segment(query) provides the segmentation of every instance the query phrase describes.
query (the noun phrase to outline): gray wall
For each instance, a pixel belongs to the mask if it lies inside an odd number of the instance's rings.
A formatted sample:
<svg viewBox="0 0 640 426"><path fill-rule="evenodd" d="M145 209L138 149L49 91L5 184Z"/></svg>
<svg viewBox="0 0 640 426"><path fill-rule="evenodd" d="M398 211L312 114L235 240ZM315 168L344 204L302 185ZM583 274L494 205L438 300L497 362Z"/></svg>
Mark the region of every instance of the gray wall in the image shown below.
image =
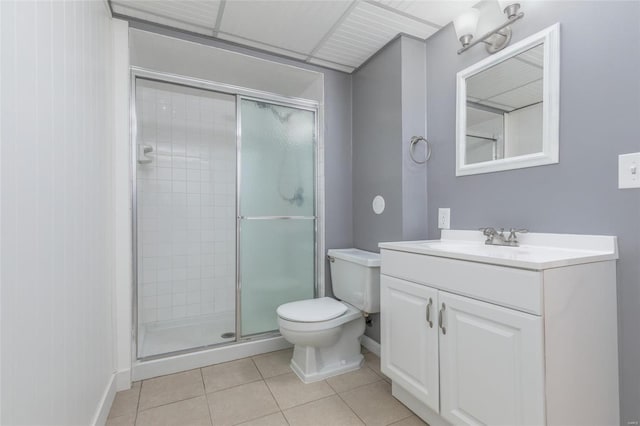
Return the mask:
<svg viewBox="0 0 640 426"><path fill-rule="evenodd" d="M401 147L402 153L402 195L403 199L402 224L402 240L413 240L427 238L427 193L426 164L418 164L411 159L409 142L413 136L426 136L426 83L425 78L426 64L425 41L402 37L401 61L402 125ZM423 160L426 152L426 146L421 142L414 147L414 157L419 160Z"/></svg>
<svg viewBox="0 0 640 426"><path fill-rule="evenodd" d="M426 238L426 167L415 164L409 159L408 142L412 135L425 135L425 42L402 36L395 39L362 66L353 76L353 211L355 247L365 250L379 252L378 243L385 241L394 241ZM371 315L372 323L366 330L367 335L378 342L380 337L378 315ZM376 215L372 209L372 200L377 195L383 195L387 206L382 214Z"/></svg>
<svg viewBox="0 0 640 426"><path fill-rule="evenodd" d="M401 42L399 38L380 51L353 75L353 188L354 194L353 205L354 239L355 247L368 251L379 252L378 243L382 241L402 240L402 152L401 148L402 126L401 81ZM380 195L385 199L386 205L384 212L378 216L373 212L371 202L376 195Z"/></svg>
<svg viewBox="0 0 640 426"><path fill-rule="evenodd" d="M131 27L203 44L246 54L280 63L287 64L323 73L324 77L325 103L324 107L325 115L324 131L325 161L325 249L353 247L352 193L351 128L351 75L345 73L316 66L213 39L186 33L151 24L131 21ZM328 295L332 295L331 284L328 262L325 262L326 289Z"/></svg>
<svg viewBox="0 0 640 426"><path fill-rule="evenodd" d="M618 264L619 335L622 425L640 418L640 190L617 190L617 154L640 151L639 121L640 115L640 2L522 2L525 17L513 26L515 42L558 21L561 25L560 134L560 163L556 165L455 178L455 73L488 55L480 45L461 55L455 54L459 46L451 24L427 40L427 90L429 94L427 108L428 136L434 145L434 155L428 166L429 218L429 238L438 238L437 207L450 207L452 229L471 229L486 225L525 227L538 232L618 235L620 256ZM592 307L595 315L598 307Z"/></svg>

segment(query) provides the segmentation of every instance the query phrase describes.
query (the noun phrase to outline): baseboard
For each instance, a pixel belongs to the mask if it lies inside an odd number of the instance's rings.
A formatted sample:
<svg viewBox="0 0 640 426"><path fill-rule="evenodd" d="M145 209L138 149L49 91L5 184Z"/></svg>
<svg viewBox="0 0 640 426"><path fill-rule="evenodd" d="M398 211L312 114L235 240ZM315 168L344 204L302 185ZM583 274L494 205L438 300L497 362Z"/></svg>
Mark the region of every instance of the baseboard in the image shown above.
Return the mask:
<svg viewBox="0 0 640 426"><path fill-rule="evenodd" d="M95 426L101 426L105 425L108 417L108 415L116 395L116 373L112 374L106 387L103 395L98 406L95 414L91 424Z"/></svg>
<svg viewBox="0 0 640 426"><path fill-rule="evenodd" d="M116 391L120 391L127 390L131 388L131 369L126 369L116 372L115 375Z"/></svg>
<svg viewBox="0 0 640 426"><path fill-rule="evenodd" d="M377 342L371 338L365 335L363 335L361 339L361 343L366 349L380 357L381 349L380 343Z"/></svg>

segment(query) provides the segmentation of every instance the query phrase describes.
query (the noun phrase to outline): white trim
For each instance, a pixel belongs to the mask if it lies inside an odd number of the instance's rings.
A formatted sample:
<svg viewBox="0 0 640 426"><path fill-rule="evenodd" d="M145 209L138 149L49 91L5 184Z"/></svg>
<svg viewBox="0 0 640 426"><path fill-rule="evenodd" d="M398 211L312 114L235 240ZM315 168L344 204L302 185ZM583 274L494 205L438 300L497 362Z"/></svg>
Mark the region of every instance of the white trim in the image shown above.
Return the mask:
<svg viewBox="0 0 640 426"><path fill-rule="evenodd" d="M551 164L559 163L559 102L560 46L559 41L560 24L557 23L495 54L484 59L457 73L456 122L456 176L460 176L500 171ZM466 117L466 79L499 63L532 48L542 43L545 45L544 54L543 85L543 151L538 153L471 164L465 164Z"/></svg>
<svg viewBox="0 0 640 426"><path fill-rule="evenodd" d="M377 342L371 338L365 335L363 335L361 339L361 345L373 353L380 357L381 353L381 347L380 343Z"/></svg>
<svg viewBox="0 0 640 426"><path fill-rule="evenodd" d="M107 418L115 398L116 392L116 377L115 373L110 376L109 380L92 421L91 425L97 426L101 426L106 424Z"/></svg>
<svg viewBox="0 0 640 426"><path fill-rule="evenodd" d="M113 152L113 175L115 238L114 254L115 258L115 293L113 309L115 344L115 368L117 372L130 371L131 365L132 323L132 270L133 266L131 216L131 179L129 133L130 132L129 107L129 30L127 21L112 19L113 77L113 115L114 125ZM121 383L121 373L118 373L117 390L128 389L131 383Z"/></svg>
<svg viewBox="0 0 640 426"><path fill-rule="evenodd" d="M131 378L131 370L132 369L128 368L123 370L115 372L115 383L116 391L121 391L130 389L132 381Z"/></svg>

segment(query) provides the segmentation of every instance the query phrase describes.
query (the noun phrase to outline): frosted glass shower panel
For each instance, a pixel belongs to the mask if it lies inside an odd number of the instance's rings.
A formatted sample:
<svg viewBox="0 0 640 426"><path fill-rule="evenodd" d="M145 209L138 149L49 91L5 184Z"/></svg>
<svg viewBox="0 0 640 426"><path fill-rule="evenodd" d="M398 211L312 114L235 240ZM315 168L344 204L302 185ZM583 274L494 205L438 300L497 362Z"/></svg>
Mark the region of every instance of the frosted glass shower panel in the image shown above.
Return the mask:
<svg viewBox="0 0 640 426"><path fill-rule="evenodd" d="M315 111L252 100L242 99L240 106L240 173L241 191L239 195L240 203L240 244L241 332L243 336L278 330L276 310L279 305L287 302L315 297L315 172L316 120Z"/></svg>
<svg viewBox="0 0 640 426"><path fill-rule="evenodd" d="M248 219L241 221L241 237L240 248L242 291L242 335L256 334L278 329L276 310L279 305L292 301L313 298L315 277L314 262L314 219L286 220Z"/></svg>
<svg viewBox="0 0 640 426"><path fill-rule="evenodd" d="M242 99L241 104L241 188L240 207L242 216L314 216L314 171L316 136L315 111L287 107L265 102Z"/></svg>

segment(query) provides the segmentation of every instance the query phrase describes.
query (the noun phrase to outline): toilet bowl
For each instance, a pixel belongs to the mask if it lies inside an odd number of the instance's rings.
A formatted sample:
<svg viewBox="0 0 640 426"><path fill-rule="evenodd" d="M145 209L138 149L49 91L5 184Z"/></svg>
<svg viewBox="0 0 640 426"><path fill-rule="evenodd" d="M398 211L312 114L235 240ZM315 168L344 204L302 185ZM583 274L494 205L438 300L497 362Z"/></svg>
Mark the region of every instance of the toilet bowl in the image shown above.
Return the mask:
<svg viewBox="0 0 640 426"><path fill-rule="evenodd" d="M277 310L278 322L281 335L295 347L290 365L293 370L303 382L308 383L359 369L363 363L360 345L360 339L365 329L365 313L379 312L379 254L355 249L329 250L334 294L342 300L324 297L287 303L279 306Z"/></svg>
<svg viewBox="0 0 640 426"><path fill-rule="evenodd" d="M363 362L360 346L360 339L365 329L365 322L363 314L360 310L347 304L327 297L285 304L278 308L278 321L280 332L285 339L294 345L293 357L290 364L292 369L304 383L308 383L324 379L336 375L359 369ZM330 310L325 311L321 309L333 304L342 306L343 311L338 316L332 315ZM317 313L315 321L310 321L305 313L304 308L313 308L316 301L316 311L325 313Z"/></svg>

